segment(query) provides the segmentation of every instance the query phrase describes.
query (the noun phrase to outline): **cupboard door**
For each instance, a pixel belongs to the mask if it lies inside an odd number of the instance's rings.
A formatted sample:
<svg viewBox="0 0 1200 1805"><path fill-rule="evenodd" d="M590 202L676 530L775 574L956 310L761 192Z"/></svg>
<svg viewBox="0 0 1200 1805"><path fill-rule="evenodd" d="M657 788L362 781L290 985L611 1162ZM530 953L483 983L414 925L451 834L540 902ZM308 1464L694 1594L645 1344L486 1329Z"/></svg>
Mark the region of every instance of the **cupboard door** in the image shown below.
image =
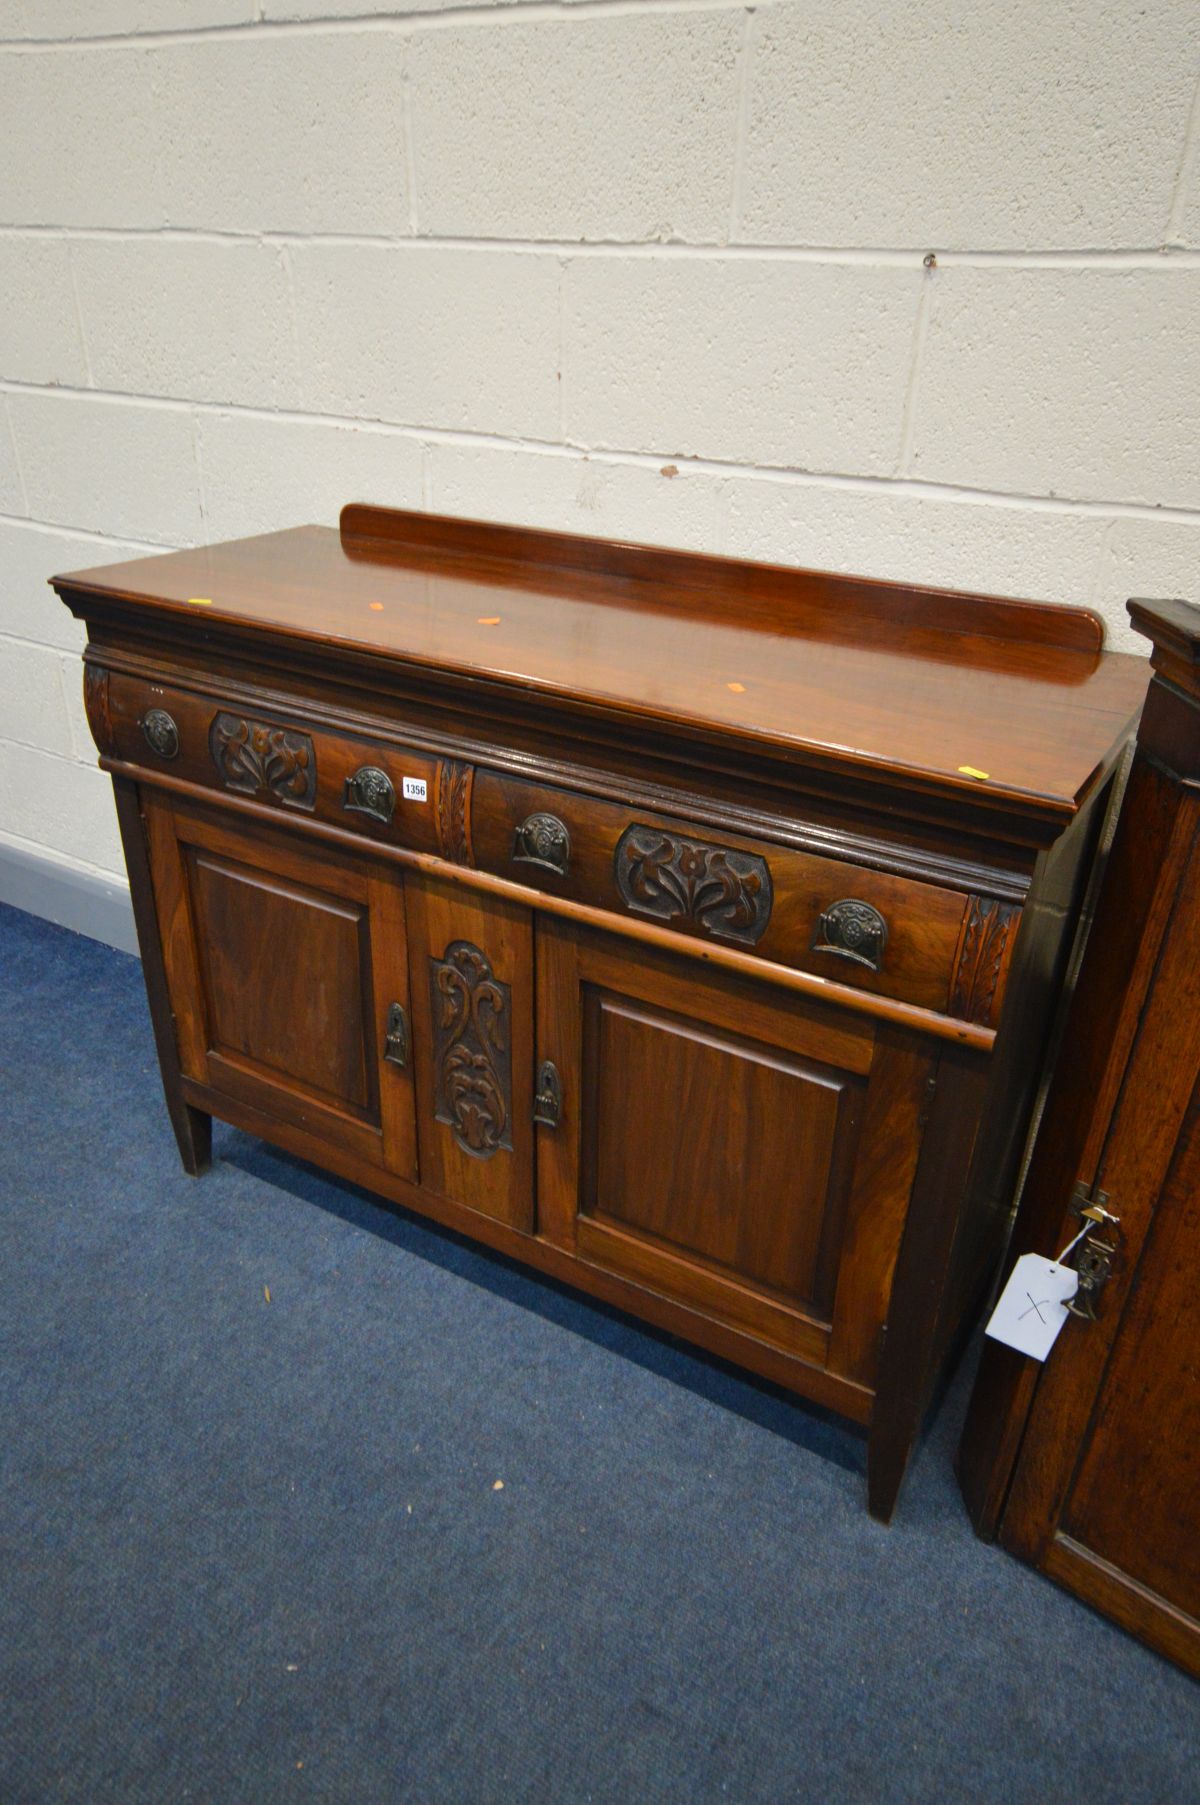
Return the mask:
<svg viewBox="0 0 1200 1805"><path fill-rule="evenodd" d="M420 1161L424 1187L518 1228L529 1229L533 1218L533 935L531 911L502 898L477 896L458 884L423 875L409 884L409 924Z"/></svg>
<svg viewBox="0 0 1200 1805"><path fill-rule="evenodd" d="M144 793L143 805L160 928L184 1075L268 1115L276 1115L407 1179L417 1177L415 1118L408 1027L408 980L402 878L357 859L310 851L284 830L232 826L209 811L176 805L156 793Z"/></svg>
<svg viewBox="0 0 1200 1805"><path fill-rule="evenodd" d="M876 1027L871 1023L596 932L538 918L538 1057L556 1065L564 1097L559 1127L539 1129L538 1232L565 1248L822 1366L828 1359L855 1164L861 1158Z"/></svg>

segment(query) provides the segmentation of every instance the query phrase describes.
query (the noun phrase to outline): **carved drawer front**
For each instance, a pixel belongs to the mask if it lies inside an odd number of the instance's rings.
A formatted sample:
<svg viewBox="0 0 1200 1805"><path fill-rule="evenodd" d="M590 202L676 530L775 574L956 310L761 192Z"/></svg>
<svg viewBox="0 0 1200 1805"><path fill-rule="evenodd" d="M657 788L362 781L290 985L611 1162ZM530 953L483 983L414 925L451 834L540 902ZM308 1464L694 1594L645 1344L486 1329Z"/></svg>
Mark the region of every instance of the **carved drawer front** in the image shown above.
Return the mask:
<svg viewBox="0 0 1200 1805"><path fill-rule="evenodd" d="M867 990L983 1022L995 1020L1018 913L1009 905L741 836L713 827L509 777L481 768L475 773L471 817L474 858L478 866L530 886Z"/></svg>
<svg viewBox="0 0 1200 1805"><path fill-rule="evenodd" d="M431 755L389 742L335 731L306 719L302 700L286 709L152 683L116 674L109 679L107 730L115 756L155 772L281 811L298 826L315 819L367 837L430 852L443 850L439 826L439 761Z"/></svg>

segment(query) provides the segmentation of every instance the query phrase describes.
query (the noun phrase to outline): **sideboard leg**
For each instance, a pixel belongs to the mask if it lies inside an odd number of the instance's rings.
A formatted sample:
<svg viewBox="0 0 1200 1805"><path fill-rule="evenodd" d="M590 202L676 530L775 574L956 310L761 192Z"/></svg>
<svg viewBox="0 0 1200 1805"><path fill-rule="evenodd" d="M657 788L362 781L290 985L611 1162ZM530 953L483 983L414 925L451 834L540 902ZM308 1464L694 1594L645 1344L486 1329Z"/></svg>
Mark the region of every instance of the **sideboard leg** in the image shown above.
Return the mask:
<svg viewBox="0 0 1200 1805"><path fill-rule="evenodd" d="M191 1176L202 1176L211 1165L212 1116L196 1109L180 1099L176 1100L167 1092L167 1103L184 1170Z"/></svg>
<svg viewBox="0 0 1200 1805"><path fill-rule="evenodd" d="M145 833L136 782L114 775L113 782L118 819L126 861L143 971L166 1102L184 1168L191 1176L201 1176L211 1163L211 1116L190 1106L183 1097L178 1048L160 937Z"/></svg>
<svg viewBox="0 0 1200 1805"><path fill-rule="evenodd" d="M986 1064L956 1049L942 1054L928 1095L924 1140L913 1183L893 1280L880 1354L868 1448L868 1504L873 1517L888 1523L936 1386L974 1302L971 1275L982 1268L988 1245L987 1216L976 1200L975 1217L969 1224L969 1246L956 1261L956 1239L964 1230L959 1201L967 1191L966 1215L973 1213L968 1177L976 1150L976 1131L989 1074Z"/></svg>
<svg viewBox="0 0 1200 1805"><path fill-rule="evenodd" d="M915 1413L909 1422L901 1423L891 1420L873 1425L868 1442L867 1467L868 1506L871 1516L885 1524L890 1523L905 1475L911 1451L919 1425L919 1415Z"/></svg>

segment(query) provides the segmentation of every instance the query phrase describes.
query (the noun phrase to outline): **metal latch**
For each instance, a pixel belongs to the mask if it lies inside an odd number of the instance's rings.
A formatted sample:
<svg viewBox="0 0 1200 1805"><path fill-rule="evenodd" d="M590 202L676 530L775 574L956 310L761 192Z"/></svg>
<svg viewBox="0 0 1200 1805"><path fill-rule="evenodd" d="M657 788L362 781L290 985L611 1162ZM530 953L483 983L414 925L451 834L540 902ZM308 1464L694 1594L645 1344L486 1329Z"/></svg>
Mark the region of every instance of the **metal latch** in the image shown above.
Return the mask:
<svg viewBox="0 0 1200 1805"><path fill-rule="evenodd" d="M1069 1312L1084 1321L1097 1321L1095 1300L1111 1277L1120 1242L1119 1217L1108 1209L1109 1195L1096 1184L1089 1186L1083 1179L1076 1182L1069 1206L1071 1214L1088 1225L1076 1257L1077 1291L1066 1306Z"/></svg>

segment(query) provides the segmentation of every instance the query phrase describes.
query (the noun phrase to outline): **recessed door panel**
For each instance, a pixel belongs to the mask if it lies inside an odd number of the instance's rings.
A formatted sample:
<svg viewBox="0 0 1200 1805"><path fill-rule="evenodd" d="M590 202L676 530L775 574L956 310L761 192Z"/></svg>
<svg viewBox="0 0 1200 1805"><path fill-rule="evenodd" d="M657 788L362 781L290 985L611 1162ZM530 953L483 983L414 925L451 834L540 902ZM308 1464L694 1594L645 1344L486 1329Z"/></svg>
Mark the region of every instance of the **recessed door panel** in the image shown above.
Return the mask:
<svg viewBox="0 0 1200 1805"><path fill-rule="evenodd" d="M560 1124L538 1130L538 1231L579 1255L818 1364L827 1362L856 1170L863 1163L863 1135L876 1035L873 1023L662 953L583 928L538 917L538 1059L553 1061L562 1083Z"/></svg>
<svg viewBox="0 0 1200 1805"><path fill-rule="evenodd" d="M147 793L143 803L164 955L170 976L182 1070L187 1076L268 1116L277 1115L402 1177L417 1178L403 879L358 857L311 851L283 829L233 827L205 807L188 808Z"/></svg>
<svg viewBox="0 0 1200 1805"><path fill-rule="evenodd" d="M858 1120L862 1080L781 1048L642 1001L589 986L585 991L585 1190L580 1201L581 1212L615 1224L828 1315L842 1201Z"/></svg>
<svg viewBox="0 0 1200 1805"><path fill-rule="evenodd" d="M188 866L212 1050L363 1114L374 1113L375 1073L366 1058L372 1012L370 926L366 904L282 881L270 874L189 847Z"/></svg>

